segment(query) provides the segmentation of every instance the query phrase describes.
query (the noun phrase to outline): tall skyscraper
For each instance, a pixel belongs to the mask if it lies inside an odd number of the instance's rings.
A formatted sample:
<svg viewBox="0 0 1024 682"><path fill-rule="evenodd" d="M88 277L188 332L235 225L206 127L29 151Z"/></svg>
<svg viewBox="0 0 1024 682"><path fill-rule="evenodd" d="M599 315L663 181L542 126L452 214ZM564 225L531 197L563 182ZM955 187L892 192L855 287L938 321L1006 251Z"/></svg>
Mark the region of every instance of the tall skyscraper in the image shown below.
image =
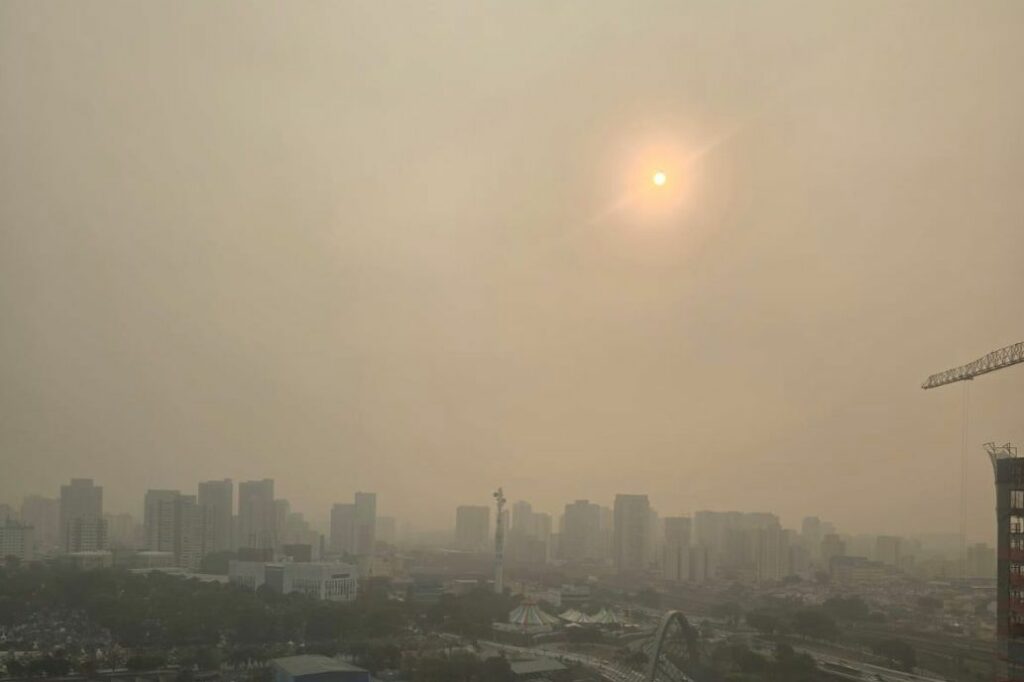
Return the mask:
<svg viewBox="0 0 1024 682"><path fill-rule="evenodd" d="M808 551L813 559L819 557L821 541L823 537L823 530L821 520L816 516L809 516L802 519L801 534L801 542Z"/></svg>
<svg viewBox="0 0 1024 682"><path fill-rule="evenodd" d="M619 573L643 572L647 567L649 558L650 538L648 537L650 525L650 507L647 495L638 495L620 494L615 497L614 510L613 553L616 568Z"/></svg>
<svg viewBox="0 0 1024 682"><path fill-rule="evenodd" d="M373 554L376 538L377 502L375 493L356 492L354 497L355 549L354 554L358 556L369 556Z"/></svg>
<svg viewBox="0 0 1024 682"><path fill-rule="evenodd" d="M587 500L578 500L565 506L563 521L563 527L560 540L562 558L572 561L598 560L601 556L600 548L601 544L601 508L596 504L591 503Z"/></svg>
<svg viewBox="0 0 1024 682"><path fill-rule="evenodd" d="M106 548L106 525L103 519L103 488L94 484L92 479L72 479L70 484L61 487L60 514L61 546L64 552L94 551Z"/></svg>
<svg viewBox="0 0 1024 682"><path fill-rule="evenodd" d="M234 506L233 483L231 479L203 481L198 484L198 503L204 510L209 519L210 536L207 543L209 551L213 552L233 550L233 510Z"/></svg>
<svg viewBox="0 0 1024 682"><path fill-rule="evenodd" d="M152 489L146 492L144 500L143 533L145 550L173 552L176 526L175 513L176 515L175 503L180 496L180 492L176 490Z"/></svg>
<svg viewBox="0 0 1024 682"><path fill-rule="evenodd" d="M1024 609L1021 605L1020 595L1024 584L1024 458L1019 457L1018 448L1009 443L999 447L991 443L986 446L993 468L996 491L997 541L996 555L997 559L997 608L996 621L997 680L1013 682L1024 680Z"/></svg>
<svg viewBox="0 0 1024 682"><path fill-rule="evenodd" d="M469 551L486 551L490 543L490 508L486 506L470 506L465 505L457 507L456 513L455 543L458 548Z"/></svg>
<svg viewBox="0 0 1024 682"><path fill-rule="evenodd" d="M274 495L274 482L271 478L261 480L240 482L238 487L239 547L273 549L278 545L276 534L276 518L277 514Z"/></svg>
<svg viewBox="0 0 1024 682"><path fill-rule="evenodd" d="M144 507L144 535L146 548L153 551L161 551L173 553L175 566L194 570L199 568L203 557L208 551L207 539L212 535L212 520L202 506L198 504L196 496L184 495L174 490L151 490L146 493Z"/></svg>
<svg viewBox="0 0 1024 682"><path fill-rule="evenodd" d="M837 534L831 533L825 535L822 540L819 553L821 558L822 565L825 570L830 570L831 562L833 558L846 556L846 544Z"/></svg>
<svg viewBox="0 0 1024 682"><path fill-rule="evenodd" d="M289 501L285 499L274 499L274 536L275 540L274 549L280 549L283 545L287 534L288 518L291 513L291 506Z"/></svg>
<svg viewBox="0 0 1024 682"><path fill-rule="evenodd" d="M875 560L882 563L890 566L899 567L901 562L902 537L894 536L881 535L876 537L875 548Z"/></svg>
<svg viewBox="0 0 1024 682"><path fill-rule="evenodd" d="M518 501L512 505L510 534L519 535L528 537L533 535L533 526L534 520L532 506L528 501Z"/></svg>
<svg viewBox="0 0 1024 682"><path fill-rule="evenodd" d="M303 514L299 512L290 512L288 516L285 530L282 537L282 546L291 545L308 545L310 548L311 556L319 556L319 535L306 520Z"/></svg>
<svg viewBox="0 0 1024 682"><path fill-rule="evenodd" d="M34 558L34 549L36 544L33 538L34 528L29 524L17 521L11 518L0 519L0 559L13 556L23 561L28 561Z"/></svg>
<svg viewBox="0 0 1024 682"><path fill-rule="evenodd" d="M368 557L373 555L376 538L376 493L356 492L354 498L354 503L338 503L332 506L331 519L330 544L332 551L354 557Z"/></svg>
<svg viewBox="0 0 1024 682"><path fill-rule="evenodd" d="M136 521L130 514L124 513L116 514L105 514L104 517L107 527L108 545L112 548L134 548L138 546L137 543L138 538Z"/></svg>
<svg viewBox="0 0 1024 682"><path fill-rule="evenodd" d="M198 504L197 497L192 495L182 495L175 501L176 515L176 527L173 550L176 562L179 567L195 570L199 568L203 557L207 552L207 539L210 534L211 522L203 507Z"/></svg>
<svg viewBox="0 0 1024 682"><path fill-rule="evenodd" d="M356 505L349 503L335 503L331 511L330 544L331 551L340 554L352 556L356 555Z"/></svg>
<svg viewBox="0 0 1024 682"><path fill-rule="evenodd" d="M691 519L687 517L665 517L664 522L663 564L662 569L664 579L675 582L684 582L690 580L690 571Z"/></svg>
<svg viewBox="0 0 1024 682"><path fill-rule="evenodd" d="M53 550L61 546L60 500L56 498L49 498L37 495L29 495L24 498L21 507L20 513L22 521L27 524L33 526L34 549L38 552L44 552Z"/></svg>

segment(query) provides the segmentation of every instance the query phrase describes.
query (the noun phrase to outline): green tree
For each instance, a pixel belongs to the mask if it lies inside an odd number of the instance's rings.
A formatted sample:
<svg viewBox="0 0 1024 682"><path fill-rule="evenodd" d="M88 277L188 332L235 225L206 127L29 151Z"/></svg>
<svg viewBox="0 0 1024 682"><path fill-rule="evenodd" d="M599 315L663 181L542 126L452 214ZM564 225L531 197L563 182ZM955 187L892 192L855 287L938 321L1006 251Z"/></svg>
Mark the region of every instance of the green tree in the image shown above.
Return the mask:
<svg viewBox="0 0 1024 682"><path fill-rule="evenodd" d="M766 610L756 610L746 614L745 619L747 624L752 627L765 634L771 635L777 632L781 629L782 623L781 619L776 615Z"/></svg>
<svg viewBox="0 0 1024 682"><path fill-rule="evenodd" d="M822 609L828 614L834 618L853 621L863 621L868 619L870 612L868 605L858 596L852 596L850 597L834 597L827 600L822 604Z"/></svg>
<svg viewBox="0 0 1024 682"><path fill-rule="evenodd" d="M792 624L793 631L802 636L820 639L834 639L838 637L839 633L838 627L832 617L819 608L809 608L799 610L793 615Z"/></svg>
<svg viewBox="0 0 1024 682"><path fill-rule="evenodd" d="M893 638L876 641L872 646L872 650L877 654L887 659L887 661L897 666L902 670L906 672L911 672L916 665L916 650L909 644L902 640Z"/></svg>

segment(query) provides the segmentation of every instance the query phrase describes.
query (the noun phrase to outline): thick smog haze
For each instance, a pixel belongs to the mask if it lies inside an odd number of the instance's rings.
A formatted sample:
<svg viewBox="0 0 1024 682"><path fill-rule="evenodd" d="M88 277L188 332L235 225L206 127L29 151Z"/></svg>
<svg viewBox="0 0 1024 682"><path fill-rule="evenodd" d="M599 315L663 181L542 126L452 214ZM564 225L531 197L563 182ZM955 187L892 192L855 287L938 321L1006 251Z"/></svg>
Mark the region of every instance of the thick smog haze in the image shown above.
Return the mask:
<svg viewBox="0 0 1024 682"><path fill-rule="evenodd" d="M104 509L138 514L147 488L194 490L198 480L273 478L277 494L323 526L334 503L374 490L379 511L427 528L451 528L457 504L489 504L494 488L550 513L581 497L609 505L616 493L646 493L662 515L707 509L775 512L790 526L814 513L851 532L954 532L959 528L962 400L969 384L967 533L979 541L994 537L992 473L982 442L1024 442L1024 369L1016 368L932 392L919 388L926 376L1021 340L1024 144L1023 5L1017 2L531 3L60 3L7 1L0 10L0 501L16 505L27 493L54 496L70 477L90 477L104 487Z"/></svg>

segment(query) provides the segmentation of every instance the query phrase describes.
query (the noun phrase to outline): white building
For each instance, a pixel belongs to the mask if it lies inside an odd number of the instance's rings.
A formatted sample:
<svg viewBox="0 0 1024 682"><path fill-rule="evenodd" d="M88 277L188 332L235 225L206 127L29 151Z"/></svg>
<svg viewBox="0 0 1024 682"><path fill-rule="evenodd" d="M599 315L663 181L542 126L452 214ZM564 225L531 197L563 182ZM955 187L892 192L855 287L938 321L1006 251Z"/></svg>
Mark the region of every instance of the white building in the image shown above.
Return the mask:
<svg viewBox="0 0 1024 682"><path fill-rule="evenodd" d="M271 563L239 561L231 561L229 565L229 578L230 582L255 590L264 585L276 592L283 594L300 593L322 600L335 601L350 601L356 598L358 591L358 581L356 568L349 564L338 562L293 562Z"/></svg>
<svg viewBox="0 0 1024 682"><path fill-rule="evenodd" d="M89 570L113 567L113 555L110 551L104 550L86 550L67 553L64 558L76 567L82 570Z"/></svg>

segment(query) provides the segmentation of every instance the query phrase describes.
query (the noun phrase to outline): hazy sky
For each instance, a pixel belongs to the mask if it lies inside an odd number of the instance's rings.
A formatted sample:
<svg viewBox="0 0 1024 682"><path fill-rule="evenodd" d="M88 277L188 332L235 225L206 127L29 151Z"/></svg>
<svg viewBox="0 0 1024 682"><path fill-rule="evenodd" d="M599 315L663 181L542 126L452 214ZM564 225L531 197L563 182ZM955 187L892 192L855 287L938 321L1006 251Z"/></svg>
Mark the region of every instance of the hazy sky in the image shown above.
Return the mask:
<svg viewBox="0 0 1024 682"><path fill-rule="evenodd" d="M90 3L5 0L0 6L0 501L18 503L25 492L51 494L70 476L91 476L105 487L106 509L139 512L146 487L193 489L198 479L273 477L279 494L316 519L357 490L378 491L380 511L435 526L451 524L456 503L486 503L494 486L554 513L575 497L610 503L615 492L647 492L663 515L706 508L775 511L788 525L816 512L849 531L956 530L959 514L961 385L924 393L925 376L1024 338L1024 128L1024 4L1017 2L523 2ZM975 380L970 397L969 530L979 538L993 535L991 469L979 446L987 440L1024 442L1024 366ZM671 174L663 195L642 187L658 167Z"/></svg>

